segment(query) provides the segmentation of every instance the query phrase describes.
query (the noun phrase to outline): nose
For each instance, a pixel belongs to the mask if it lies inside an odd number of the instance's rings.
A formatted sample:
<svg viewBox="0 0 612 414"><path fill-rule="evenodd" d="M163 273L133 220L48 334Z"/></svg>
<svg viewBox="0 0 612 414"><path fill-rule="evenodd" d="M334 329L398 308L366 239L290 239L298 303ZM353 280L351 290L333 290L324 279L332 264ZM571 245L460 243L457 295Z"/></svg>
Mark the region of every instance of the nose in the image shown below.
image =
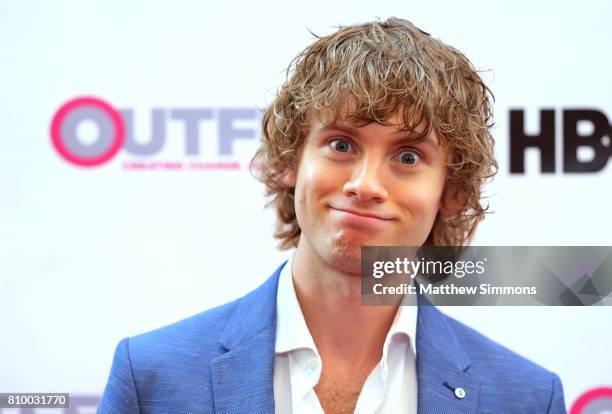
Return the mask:
<svg viewBox="0 0 612 414"><path fill-rule="evenodd" d="M388 192L381 179L381 163L375 160L366 158L355 165L350 180L346 182L343 188L344 194L361 202L384 202L388 197Z"/></svg>

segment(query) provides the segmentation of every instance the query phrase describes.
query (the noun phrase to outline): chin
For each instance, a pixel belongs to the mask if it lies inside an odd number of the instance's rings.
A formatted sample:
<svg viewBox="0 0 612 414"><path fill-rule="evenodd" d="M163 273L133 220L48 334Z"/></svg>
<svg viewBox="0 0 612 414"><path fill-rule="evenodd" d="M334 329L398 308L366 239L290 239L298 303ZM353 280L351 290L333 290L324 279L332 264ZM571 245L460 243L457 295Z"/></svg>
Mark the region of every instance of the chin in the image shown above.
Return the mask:
<svg viewBox="0 0 612 414"><path fill-rule="evenodd" d="M360 276L361 272L361 247L369 245L368 242L361 237L357 237L353 234L347 233L342 233L333 240L328 252L328 260L333 267L343 272Z"/></svg>

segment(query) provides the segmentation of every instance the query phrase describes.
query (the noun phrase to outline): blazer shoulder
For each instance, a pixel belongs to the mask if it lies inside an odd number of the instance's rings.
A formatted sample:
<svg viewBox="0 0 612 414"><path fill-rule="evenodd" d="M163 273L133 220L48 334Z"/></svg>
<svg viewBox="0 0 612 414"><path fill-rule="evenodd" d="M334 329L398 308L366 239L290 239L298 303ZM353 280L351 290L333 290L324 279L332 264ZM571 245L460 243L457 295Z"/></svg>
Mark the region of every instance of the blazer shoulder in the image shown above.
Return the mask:
<svg viewBox="0 0 612 414"><path fill-rule="evenodd" d="M178 404L186 412L211 412L213 406L212 381L215 360L228 352L232 343L274 325L277 281L280 268L258 288L237 299L158 329L124 339L117 345L109 378L100 407L99 412L127 412L123 408L130 408L129 412L175 412Z"/></svg>
<svg viewBox="0 0 612 414"><path fill-rule="evenodd" d="M130 356L135 360L148 359L146 360L167 358L176 360L182 357L193 357L196 353L201 355L222 353L221 347L218 340L225 327L227 322L231 317L240 299L240 298L224 304L207 310L160 328L144 333L130 337L129 342Z"/></svg>
<svg viewBox="0 0 612 414"><path fill-rule="evenodd" d="M183 396L186 410L192 412L206 412L211 405L210 378L208 370L209 362L225 351L217 339L223 331L224 325L235 309L238 299L158 329L142 334L123 339L117 346L110 375L102 399L98 408L98 413L126 412L148 412L153 408L166 412L176 411L176 400L178 393Z"/></svg>
<svg viewBox="0 0 612 414"><path fill-rule="evenodd" d="M536 378L545 377L549 380L551 372L536 363L504 346L481 333L469 326L447 315L445 315L454 332L456 337L471 360L473 365L481 366L485 366L497 374L502 372L508 370L515 376L521 373L532 375Z"/></svg>
<svg viewBox="0 0 612 414"><path fill-rule="evenodd" d="M500 344L472 328L447 315L445 315L454 332L457 339L471 360L469 371L487 380L487 385L492 388L503 389L505 393L520 395L524 399L533 399L541 408L549 407L545 412L554 413L565 413L563 391L561 382L557 374Z"/></svg>
<svg viewBox="0 0 612 414"><path fill-rule="evenodd" d="M127 348L133 365L136 369L145 367L149 371L163 368L186 369L193 366L201 366L227 351L225 341L222 345L222 336L231 337L235 334L236 327L244 329L262 324L262 319L275 315L276 291L278 275L284 263L261 285L243 296L224 304L155 330L128 338Z"/></svg>

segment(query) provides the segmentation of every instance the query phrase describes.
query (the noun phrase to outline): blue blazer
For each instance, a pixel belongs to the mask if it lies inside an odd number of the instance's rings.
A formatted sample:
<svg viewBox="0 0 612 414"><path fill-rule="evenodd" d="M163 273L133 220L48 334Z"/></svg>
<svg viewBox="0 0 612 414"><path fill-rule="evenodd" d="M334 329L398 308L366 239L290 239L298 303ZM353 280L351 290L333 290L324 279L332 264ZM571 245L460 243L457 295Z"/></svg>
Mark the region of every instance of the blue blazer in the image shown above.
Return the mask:
<svg viewBox="0 0 612 414"><path fill-rule="evenodd" d="M273 375L275 352L276 318L276 296L280 271L283 265L257 289L239 299L154 331L122 340L117 347L108 381L97 413L274 413ZM558 376L501 346L470 328L445 315L433 306L418 306L416 341L419 413L529 413L565 413L562 386Z"/></svg>

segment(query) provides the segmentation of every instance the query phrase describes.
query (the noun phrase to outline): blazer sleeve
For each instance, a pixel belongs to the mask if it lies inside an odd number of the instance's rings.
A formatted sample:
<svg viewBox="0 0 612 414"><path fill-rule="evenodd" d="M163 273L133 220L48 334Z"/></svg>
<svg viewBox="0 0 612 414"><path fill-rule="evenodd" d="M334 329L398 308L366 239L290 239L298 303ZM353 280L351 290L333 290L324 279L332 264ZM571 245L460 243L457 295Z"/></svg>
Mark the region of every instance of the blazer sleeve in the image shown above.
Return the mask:
<svg viewBox="0 0 612 414"><path fill-rule="evenodd" d="M110 374L102 397L97 409L97 414L118 413L123 413L136 414L140 413L138 397L133 375L132 366L129 349L129 338L124 338L118 345L115 352Z"/></svg>
<svg viewBox="0 0 612 414"><path fill-rule="evenodd" d="M546 412L549 414L566 414L566 408L565 406L563 388L560 379L556 374L553 374L553 387L551 399L548 411Z"/></svg>

